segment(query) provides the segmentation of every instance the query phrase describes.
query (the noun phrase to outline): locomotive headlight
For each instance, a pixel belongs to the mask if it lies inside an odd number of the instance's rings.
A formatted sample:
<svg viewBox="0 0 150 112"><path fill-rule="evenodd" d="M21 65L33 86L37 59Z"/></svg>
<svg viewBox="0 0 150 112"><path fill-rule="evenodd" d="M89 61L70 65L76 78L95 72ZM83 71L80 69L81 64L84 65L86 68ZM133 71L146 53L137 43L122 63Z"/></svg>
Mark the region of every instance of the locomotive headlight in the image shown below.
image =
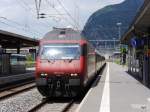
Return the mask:
<svg viewBox="0 0 150 112"><path fill-rule="evenodd" d="M45 73L41 73L41 77L42 75L43 77L49 75Z"/></svg>
<svg viewBox="0 0 150 112"><path fill-rule="evenodd" d="M48 76L48 74L45 74L45 76Z"/></svg>
<svg viewBox="0 0 150 112"><path fill-rule="evenodd" d="M42 76L44 76L43 72L41 75Z"/></svg>
<svg viewBox="0 0 150 112"><path fill-rule="evenodd" d="M71 74L71 76L77 76L78 74L76 72L75 74Z"/></svg>

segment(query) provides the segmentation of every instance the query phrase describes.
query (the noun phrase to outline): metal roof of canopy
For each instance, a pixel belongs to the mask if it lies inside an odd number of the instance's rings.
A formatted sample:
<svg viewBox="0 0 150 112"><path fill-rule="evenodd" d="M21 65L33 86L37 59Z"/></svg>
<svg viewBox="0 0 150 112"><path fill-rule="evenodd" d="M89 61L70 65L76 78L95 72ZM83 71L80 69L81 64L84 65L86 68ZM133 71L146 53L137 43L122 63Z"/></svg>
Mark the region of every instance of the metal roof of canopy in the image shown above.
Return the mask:
<svg viewBox="0 0 150 112"><path fill-rule="evenodd" d="M135 18L134 22L133 22L128 30L123 36L121 39L121 42L125 44L128 44L130 39L134 36L136 36L141 37L146 36L150 34L150 0L145 0L144 4L143 5Z"/></svg>
<svg viewBox="0 0 150 112"><path fill-rule="evenodd" d="M12 33L6 31L0 30L0 45L4 48L16 48L29 47L33 47L38 45L39 41L38 40L27 37L20 35Z"/></svg>

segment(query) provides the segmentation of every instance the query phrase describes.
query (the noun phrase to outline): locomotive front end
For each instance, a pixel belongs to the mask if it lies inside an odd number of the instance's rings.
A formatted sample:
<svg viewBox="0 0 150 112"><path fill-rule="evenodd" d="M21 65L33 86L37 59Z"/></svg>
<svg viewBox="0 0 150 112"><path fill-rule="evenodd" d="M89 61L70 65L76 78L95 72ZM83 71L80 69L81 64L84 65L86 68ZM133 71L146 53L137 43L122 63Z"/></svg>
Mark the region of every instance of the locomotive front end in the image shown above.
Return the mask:
<svg viewBox="0 0 150 112"><path fill-rule="evenodd" d="M84 73L83 67L84 69L83 60L81 54L81 45L77 43L45 43L41 45L40 48L37 60L36 69L36 82L38 89L42 95L50 97L61 96L65 97L66 96L73 97L77 95L80 89L83 85L83 71Z"/></svg>

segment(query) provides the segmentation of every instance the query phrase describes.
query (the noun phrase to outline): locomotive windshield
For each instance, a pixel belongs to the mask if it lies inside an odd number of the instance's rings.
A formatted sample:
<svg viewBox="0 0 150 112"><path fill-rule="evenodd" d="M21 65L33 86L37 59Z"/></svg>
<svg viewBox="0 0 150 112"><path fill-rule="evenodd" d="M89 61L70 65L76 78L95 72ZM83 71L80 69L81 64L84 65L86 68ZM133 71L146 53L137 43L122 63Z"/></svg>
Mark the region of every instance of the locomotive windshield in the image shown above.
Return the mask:
<svg viewBox="0 0 150 112"><path fill-rule="evenodd" d="M41 55L41 59L63 59L61 60L66 59L79 59L80 57L80 53L81 55L80 50L81 52L80 45L76 44L47 44L42 47Z"/></svg>

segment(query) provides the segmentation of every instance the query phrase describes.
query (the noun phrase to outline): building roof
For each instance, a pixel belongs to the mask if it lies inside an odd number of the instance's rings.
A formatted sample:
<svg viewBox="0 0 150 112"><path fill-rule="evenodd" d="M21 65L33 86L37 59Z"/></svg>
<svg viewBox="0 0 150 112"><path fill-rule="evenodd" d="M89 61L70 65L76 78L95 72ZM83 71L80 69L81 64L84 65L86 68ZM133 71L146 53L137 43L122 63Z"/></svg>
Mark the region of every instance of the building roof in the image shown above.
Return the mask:
<svg viewBox="0 0 150 112"><path fill-rule="evenodd" d="M145 1L143 5L135 18L133 22L126 33L125 33L121 39L121 42L125 44L128 44L130 39L134 36L136 36L141 37L146 36L150 34L150 21L149 23L150 17L150 0L145 0Z"/></svg>
<svg viewBox="0 0 150 112"><path fill-rule="evenodd" d="M30 47L37 46L39 42L38 40L34 39L24 36L18 34L12 33L6 31L0 30L0 45L4 48L16 48L21 47L19 48L24 47Z"/></svg>

